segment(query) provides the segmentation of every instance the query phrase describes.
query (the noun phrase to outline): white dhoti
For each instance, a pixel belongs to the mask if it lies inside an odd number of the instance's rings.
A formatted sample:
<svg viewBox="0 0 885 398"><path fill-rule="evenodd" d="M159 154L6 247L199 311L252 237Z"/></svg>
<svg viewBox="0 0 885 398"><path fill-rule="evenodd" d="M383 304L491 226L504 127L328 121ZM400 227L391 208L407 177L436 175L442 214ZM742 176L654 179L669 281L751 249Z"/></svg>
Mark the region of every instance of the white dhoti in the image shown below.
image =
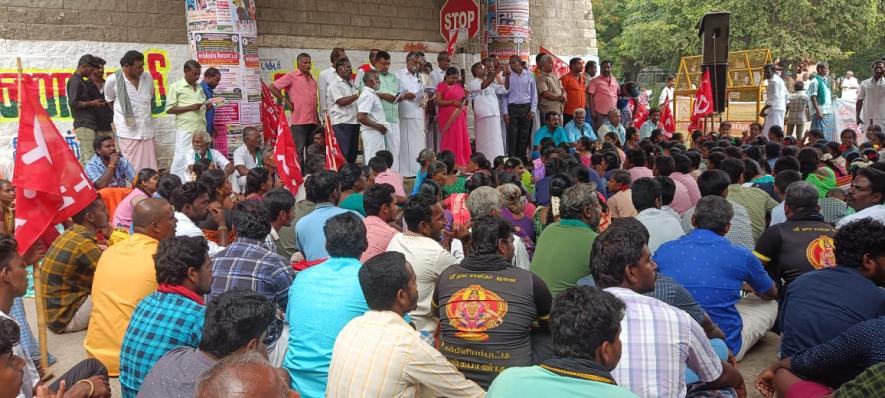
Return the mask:
<svg viewBox="0 0 885 398"><path fill-rule="evenodd" d="M400 129L399 153L394 153L394 158L399 157L399 168L398 172L404 177L415 177L420 169L417 159L421 150L425 148L426 143L425 124L423 116L419 118L400 119L399 129Z"/></svg>
<svg viewBox="0 0 885 398"><path fill-rule="evenodd" d="M359 133L362 141L364 157L364 163L368 164L369 159L375 156L375 152L387 149L385 135L374 129L367 129L365 128ZM390 134L389 126L387 134Z"/></svg>
<svg viewBox="0 0 885 398"><path fill-rule="evenodd" d="M765 122L763 128L763 133L767 134L771 126L777 126L784 127L785 110L779 110L769 109L765 118Z"/></svg>
<svg viewBox="0 0 885 398"><path fill-rule="evenodd" d="M385 144L385 148L381 148L388 150L393 156L393 163L391 167L394 171L399 171L399 162L400 134L400 124L398 120L396 123L388 122L387 125L388 131L384 136ZM375 156L373 152L371 156Z"/></svg>
<svg viewBox="0 0 885 398"><path fill-rule="evenodd" d="M156 154L155 142L154 138L142 139L133 139L118 137L120 152L124 158L128 160L136 173L142 169L147 168L158 170L158 166Z"/></svg>
<svg viewBox="0 0 885 398"><path fill-rule="evenodd" d="M498 156L504 155L504 135L501 129L501 117L490 116L479 119L475 119L474 134L475 132L475 145L476 151L484 154L489 161L493 161Z"/></svg>
<svg viewBox="0 0 885 398"><path fill-rule="evenodd" d="M172 163L170 169L170 173L179 176L184 182L187 171L187 164L185 156L193 146L192 142L193 132L181 130L177 130L175 134L174 153Z"/></svg>

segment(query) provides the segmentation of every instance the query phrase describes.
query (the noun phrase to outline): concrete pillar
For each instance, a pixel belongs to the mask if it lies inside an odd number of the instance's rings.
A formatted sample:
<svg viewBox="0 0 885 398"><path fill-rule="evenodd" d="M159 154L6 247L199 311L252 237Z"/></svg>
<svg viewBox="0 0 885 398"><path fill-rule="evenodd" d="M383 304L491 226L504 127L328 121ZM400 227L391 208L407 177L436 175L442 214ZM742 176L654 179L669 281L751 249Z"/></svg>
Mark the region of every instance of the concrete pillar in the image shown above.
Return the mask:
<svg viewBox="0 0 885 398"><path fill-rule="evenodd" d="M536 54L541 46L562 58L568 58L574 56L585 58L598 59L598 50L596 40L596 33L592 9L591 0L532 0L530 4L530 25L532 29L532 35L530 41L531 54Z"/></svg>

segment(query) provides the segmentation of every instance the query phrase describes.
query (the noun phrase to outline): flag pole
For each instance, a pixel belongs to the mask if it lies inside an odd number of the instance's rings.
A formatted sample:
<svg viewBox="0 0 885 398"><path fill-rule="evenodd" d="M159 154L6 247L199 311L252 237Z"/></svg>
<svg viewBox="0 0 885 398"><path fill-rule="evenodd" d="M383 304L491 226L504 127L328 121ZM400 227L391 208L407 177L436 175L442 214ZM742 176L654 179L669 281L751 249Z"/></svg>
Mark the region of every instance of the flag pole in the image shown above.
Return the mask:
<svg viewBox="0 0 885 398"><path fill-rule="evenodd" d="M42 289L40 277L40 265L38 260L33 266L33 277L35 296L35 301L37 312L37 321L40 362L40 366L43 370L45 375L44 379L53 377L49 371L48 356L48 345L46 329L46 311L42 295ZM16 60L17 74L17 101L19 109L19 117L21 120L21 110L23 107L22 101L23 95L23 71L21 59L17 56Z"/></svg>

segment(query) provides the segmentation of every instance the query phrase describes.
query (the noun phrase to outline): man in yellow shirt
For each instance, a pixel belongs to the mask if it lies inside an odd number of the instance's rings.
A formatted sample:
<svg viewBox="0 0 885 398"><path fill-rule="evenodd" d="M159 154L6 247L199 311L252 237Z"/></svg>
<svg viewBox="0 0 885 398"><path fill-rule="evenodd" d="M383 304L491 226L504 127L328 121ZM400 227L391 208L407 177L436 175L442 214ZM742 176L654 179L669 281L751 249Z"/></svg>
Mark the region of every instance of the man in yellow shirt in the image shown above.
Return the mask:
<svg viewBox="0 0 885 398"><path fill-rule="evenodd" d="M119 376L119 355L124 335L134 309L140 300L155 291L157 287L156 274L153 258L160 240L173 236L175 232L176 222L172 205L162 199L151 198L139 202L135 207L133 217L134 235L112 246L102 254L96 267L92 288L93 309L84 343L84 347L88 355L101 361L107 368L110 376Z"/></svg>

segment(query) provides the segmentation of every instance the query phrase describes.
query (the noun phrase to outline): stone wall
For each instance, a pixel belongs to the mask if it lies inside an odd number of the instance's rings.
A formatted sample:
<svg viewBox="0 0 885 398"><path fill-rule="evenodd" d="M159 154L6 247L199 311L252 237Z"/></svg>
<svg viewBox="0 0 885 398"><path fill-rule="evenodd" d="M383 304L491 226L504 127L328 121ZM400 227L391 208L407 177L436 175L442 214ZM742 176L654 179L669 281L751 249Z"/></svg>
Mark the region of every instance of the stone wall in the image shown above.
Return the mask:
<svg viewBox="0 0 885 398"><path fill-rule="evenodd" d="M541 46L561 57L582 56L599 57L596 42L596 34L592 10L591 0L536 0L531 2L530 15L530 23L533 33L530 43L531 53L536 54Z"/></svg>

